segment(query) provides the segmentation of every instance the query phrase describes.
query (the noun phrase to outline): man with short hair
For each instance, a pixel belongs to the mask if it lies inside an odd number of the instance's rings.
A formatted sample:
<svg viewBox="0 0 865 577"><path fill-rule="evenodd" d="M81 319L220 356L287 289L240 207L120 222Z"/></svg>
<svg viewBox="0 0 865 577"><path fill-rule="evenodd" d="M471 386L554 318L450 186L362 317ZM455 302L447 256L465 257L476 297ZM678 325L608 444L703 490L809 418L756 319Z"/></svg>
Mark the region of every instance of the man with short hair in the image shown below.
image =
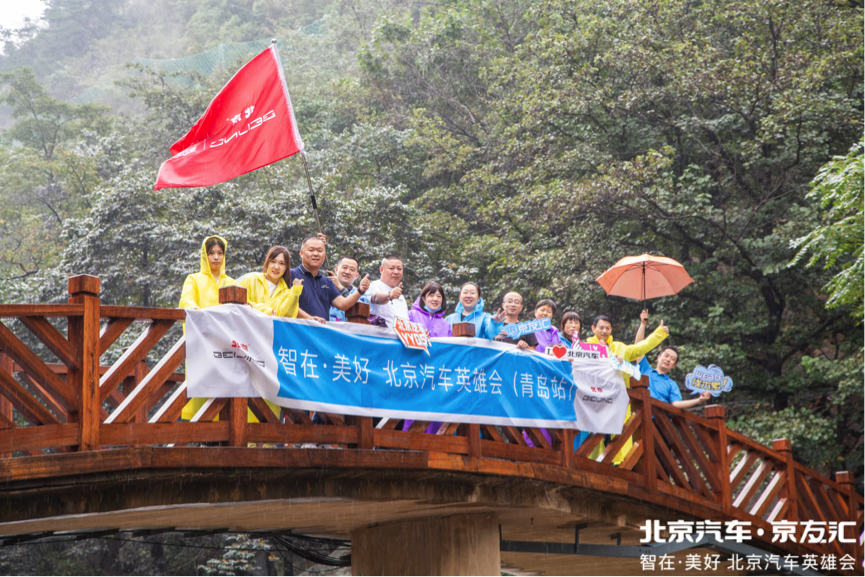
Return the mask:
<svg viewBox="0 0 865 577"><path fill-rule="evenodd" d="M520 323L519 316L523 308L523 298L519 293L513 292L509 292L504 297L502 305L505 315L505 327L509 324L516 324ZM530 333L522 335L516 339L507 336L507 333L503 330L494 340L510 344L514 344L523 350L538 347L538 342L534 333Z"/></svg>
<svg viewBox="0 0 865 577"><path fill-rule="evenodd" d="M676 367L679 356L678 350L672 346L665 346L658 355L656 361L656 369L652 369L645 356L641 359L639 364L640 372L649 376L649 391L652 398L671 404L675 407L681 409L691 408L709 400L713 397L709 391L703 391L699 396L686 401L682 399L681 392L678 385L668 374Z"/></svg>
<svg viewBox="0 0 865 577"><path fill-rule="evenodd" d="M326 250L326 237L322 234L318 235L307 237L303 242L300 249L301 265L291 270L291 277L292 281L296 279L303 281L304 289L299 298L298 318L311 319L323 323L329 318L329 309L331 305L343 311L349 310L369 288L370 282L367 275L361 281L357 292L347 297L343 297L331 279L321 274L320 269L325 260Z"/></svg>
<svg viewBox="0 0 865 577"><path fill-rule="evenodd" d="M340 292L343 297L348 297L358 291L353 285L354 281L359 277L358 266L358 261L353 257L344 255L340 258L334 271L326 271L326 273ZM330 306L329 313L330 322L346 322L346 317L345 312L332 305ZM362 296L357 302L369 303L366 296Z"/></svg>
<svg viewBox="0 0 865 577"><path fill-rule="evenodd" d="M395 255L387 255L383 260L380 268L381 278L371 283L369 289L370 315L379 317L388 328L393 328L395 319L399 318L409 321L408 306L402 292L402 280L404 272L404 267L401 258Z"/></svg>
<svg viewBox="0 0 865 577"><path fill-rule="evenodd" d="M637 362L638 359L657 346L669 335L669 330L662 321L656 330L646 339L632 345L628 345L619 341L613 341L612 334L612 325L610 319L605 315L598 315L594 320L591 327L594 336L587 339L586 343L601 344L606 346L610 354L615 355L620 361ZM632 447L632 442L630 438L612 461L616 465L621 463ZM626 388L630 388L630 376L623 373L624 381ZM631 415L630 405L628 405L625 422ZM603 444L601 443L589 457L598 453Z"/></svg>

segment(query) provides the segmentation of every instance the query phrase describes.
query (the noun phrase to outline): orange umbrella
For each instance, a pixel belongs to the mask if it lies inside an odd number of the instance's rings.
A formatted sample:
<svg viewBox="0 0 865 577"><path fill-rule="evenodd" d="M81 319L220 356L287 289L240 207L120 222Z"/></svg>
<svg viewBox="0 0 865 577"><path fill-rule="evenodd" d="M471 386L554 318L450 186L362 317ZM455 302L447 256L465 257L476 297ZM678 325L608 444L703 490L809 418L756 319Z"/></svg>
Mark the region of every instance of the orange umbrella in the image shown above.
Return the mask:
<svg viewBox="0 0 865 577"><path fill-rule="evenodd" d="M608 294L643 301L645 306L645 299L672 295L676 294L693 281L683 266L675 260L668 258L645 254L638 256L626 257L622 259L596 279Z"/></svg>

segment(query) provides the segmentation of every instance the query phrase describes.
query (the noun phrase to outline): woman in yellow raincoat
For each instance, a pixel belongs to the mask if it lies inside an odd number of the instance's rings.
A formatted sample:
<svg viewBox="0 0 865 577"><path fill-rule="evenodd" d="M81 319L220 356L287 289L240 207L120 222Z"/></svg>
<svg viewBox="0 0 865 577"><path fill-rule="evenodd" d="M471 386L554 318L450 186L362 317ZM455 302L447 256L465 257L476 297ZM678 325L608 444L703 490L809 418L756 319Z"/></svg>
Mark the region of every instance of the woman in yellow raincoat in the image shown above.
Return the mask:
<svg viewBox="0 0 865 577"><path fill-rule="evenodd" d="M239 285L247 289L247 298L249 303L262 312L275 316L293 318L297 318L299 297L303 290L302 280L295 280L293 284L289 289L291 261L290 252L284 246L275 246L268 251L262 272L249 273L240 278Z"/></svg>
<svg viewBox="0 0 865 577"><path fill-rule="evenodd" d="M184 283L178 307L193 310L205 309L219 304L219 288L239 285L234 279L225 274L225 255L227 247L227 241L220 236L212 236L205 239L202 244L200 256L200 272L188 275ZM183 407L182 416L183 420L191 420L208 399L202 398L193 398ZM248 422L259 422L252 412L248 411ZM279 408L272 404L275 414L279 414ZM264 312L260 307L254 307Z"/></svg>

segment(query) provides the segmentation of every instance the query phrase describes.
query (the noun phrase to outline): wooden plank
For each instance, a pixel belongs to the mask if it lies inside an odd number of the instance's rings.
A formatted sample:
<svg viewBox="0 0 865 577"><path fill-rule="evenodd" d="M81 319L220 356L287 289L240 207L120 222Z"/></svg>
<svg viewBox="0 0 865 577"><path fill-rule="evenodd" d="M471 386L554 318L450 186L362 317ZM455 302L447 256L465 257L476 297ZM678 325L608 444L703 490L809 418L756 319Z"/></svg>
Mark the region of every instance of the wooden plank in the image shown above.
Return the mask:
<svg viewBox="0 0 865 577"><path fill-rule="evenodd" d="M135 319L111 319L101 331L99 341L99 351L100 357L105 354L114 343L131 325Z"/></svg>
<svg viewBox="0 0 865 577"><path fill-rule="evenodd" d="M553 449L551 443L548 441L539 428L526 427L524 431L529 437L532 441L535 446L544 449L549 450Z"/></svg>
<svg viewBox="0 0 865 577"><path fill-rule="evenodd" d="M784 488L786 484L786 471L780 471L775 474L763 492L759 497L749 512L749 513L758 517L762 517L770 507L772 503Z"/></svg>
<svg viewBox="0 0 865 577"><path fill-rule="evenodd" d="M8 417L4 413L0 413L0 429L12 428L17 427L17 425L12 418ZM8 402L4 396L3 400Z"/></svg>
<svg viewBox="0 0 865 577"><path fill-rule="evenodd" d="M490 437L493 441L501 443L506 443L505 439L501 435L495 426L491 425L482 425L482 430L486 432Z"/></svg>
<svg viewBox="0 0 865 577"><path fill-rule="evenodd" d="M19 317L20 322L35 336L65 365L77 368L77 356L74 348L67 339L67 338L44 317L29 317Z"/></svg>
<svg viewBox="0 0 865 577"><path fill-rule="evenodd" d="M657 427L654 431L656 454L660 463L666 472L668 477L672 477L675 483L684 489L690 489L690 485L681 469L680 469L665 440L662 436ZM658 416L653 414L656 421Z"/></svg>
<svg viewBox="0 0 865 577"><path fill-rule="evenodd" d="M757 461L759 457L758 453L752 451L748 451L730 475L730 484L733 491L740 485L749 471Z"/></svg>
<svg viewBox="0 0 865 577"><path fill-rule="evenodd" d="M629 440L643 420L638 412L633 412L625 424L622 432L614 441L604 448L601 454L601 462L610 465L618 453Z"/></svg>
<svg viewBox="0 0 865 577"><path fill-rule="evenodd" d="M785 518L784 516L789 508L789 500L785 497L781 497L778 501L775 506L772 510L767 516L765 520L770 523L774 523L778 520L781 520Z"/></svg>
<svg viewBox="0 0 865 577"><path fill-rule="evenodd" d="M709 460L713 463L719 463L718 452L718 448L717 438L713 440L708 430L696 424L688 422L690 430L699 442L699 445L707 455Z"/></svg>
<svg viewBox="0 0 865 577"><path fill-rule="evenodd" d="M144 320L165 320L184 321L186 317L186 313L185 309L174 309L151 307L119 306L101 306L101 318Z"/></svg>
<svg viewBox="0 0 865 577"><path fill-rule="evenodd" d="M671 450L676 456L682 468L687 474L689 485L694 491L707 497L712 497L712 492L701 476L700 471L694 462L677 433L671 421L664 415L655 415L655 425L660 431L663 437L666 439Z"/></svg>
<svg viewBox="0 0 865 577"><path fill-rule="evenodd" d="M227 407L229 426L229 433L228 446L235 447L245 447L247 443L248 400L248 398L229 398Z"/></svg>
<svg viewBox="0 0 865 577"><path fill-rule="evenodd" d="M246 441L254 443L269 442L278 442L295 444L302 443L329 444L347 444L358 443L358 432L356 427L348 426L344 427L311 425L299 425L275 423L249 423L247 426ZM336 452L351 452L345 450Z"/></svg>
<svg viewBox="0 0 865 577"><path fill-rule="evenodd" d="M376 425L376 429L383 430L394 430L402 419L398 419L385 417Z"/></svg>
<svg viewBox="0 0 865 577"><path fill-rule="evenodd" d="M44 362L12 333L4 324L0 322L0 341L5 352L42 386L53 395L63 405L66 410L77 410L78 396L75 390L46 366Z"/></svg>
<svg viewBox="0 0 865 577"><path fill-rule="evenodd" d="M77 323L73 323L75 331L71 325L69 329L70 340L76 344L79 361L80 371L70 368L73 373L81 373L74 385L79 386L78 422L81 433L79 451L99 450L99 425L105 414L101 404L105 397L100 397L100 365L99 356L100 302L99 297L89 292L77 293L69 299L74 302L83 302L84 312L80 319L80 333L77 332ZM74 286L73 281L80 277L72 277L70 281L70 287ZM82 282L80 286L87 288L87 282ZM95 279L95 286L98 286L98 279Z"/></svg>
<svg viewBox="0 0 865 577"><path fill-rule="evenodd" d="M68 420L68 411L59 403L55 399L51 394L42 387L25 372L21 372L18 376L30 389L37 398L41 399L42 403L55 415L56 415L61 423L66 423Z"/></svg>
<svg viewBox="0 0 865 577"><path fill-rule="evenodd" d="M728 456L728 461L732 462L737 454L743 449L742 445L735 443L729 443L727 452Z"/></svg>
<svg viewBox="0 0 865 577"><path fill-rule="evenodd" d="M746 508L755 495L760 486L766 478L774 469L774 463L767 460L761 461L756 470L750 477L745 485L734 501L733 508Z"/></svg>
<svg viewBox="0 0 865 577"><path fill-rule="evenodd" d="M631 471L633 470L643 455L644 451L644 441L634 441L632 449L619 466L621 469Z"/></svg>
<svg viewBox="0 0 865 577"><path fill-rule="evenodd" d="M189 422L206 422L211 421L218 416L220 412L228 404L228 399L224 398L217 399L212 398L207 400Z"/></svg>
<svg viewBox="0 0 865 577"><path fill-rule="evenodd" d="M77 424L70 425L57 425L26 427L17 427L0 431L0 453L4 452L23 451L61 447L77 445L81 439Z"/></svg>
<svg viewBox="0 0 865 577"><path fill-rule="evenodd" d="M374 434L373 446L409 450L432 451L468 455L468 443L465 437L453 436L428 435L424 433L412 433L399 431L379 430L375 429Z"/></svg>
<svg viewBox="0 0 865 577"><path fill-rule="evenodd" d="M713 492L717 493L721 493L721 482L718 476L715 463L703 452L702 447L691 429L685 420L676 418L674 423L682 439L698 466L700 470L705 476L711 486Z"/></svg>
<svg viewBox="0 0 865 577"><path fill-rule="evenodd" d="M593 452L599 443L603 441L605 435L598 433L591 435L586 439L583 442L578 448L575 453L577 457L585 459Z"/></svg>
<svg viewBox="0 0 865 577"><path fill-rule="evenodd" d="M212 422L190 423L184 422L158 423L118 423L102 425L100 433L101 442L106 446L170 444L182 445L197 442L215 442L228 440L228 422Z"/></svg>
<svg viewBox="0 0 865 577"><path fill-rule="evenodd" d="M184 334L162 358L154 368L123 401L117 409L107 418L106 423L124 423L132 420L150 397L154 393L164 384L166 379L176 368L182 364L186 357L185 340Z"/></svg>
<svg viewBox="0 0 865 577"><path fill-rule="evenodd" d="M472 423L461 426L458 430L458 436L462 431L462 436L465 436L467 440L468 454L470 458L478 459L482 456L481 449L480 425L476 423Z"/></svg>
<svg viewBox="0 0 865 577"><path fill-rule="evenodd" d="M249 404L250 408L254 413L260 422L280 423L280 419L279 418L262 398L249 398Z"/></svg>
<svg viewBox="0 0 865 577"><path fill-rule="evenodd" d="M848 506L846 496L842 491L830 487L828 494L831 498L837 512L846 520L850 519L850 515Z"/></svg>
<svg viewBox="0 0 865 577"><path fill-rule="evenodd" d="M73 475L80 475L110 471L112 472L149 467L152 448L127 448L126 449L100 450L8 459L0 461L0 481L6 482L24 479L52 478Z"/></svg>
<svg viewBox="0 0 865 577"><path fill-rule="evenodd" d="M847 521L846 517L841 517L835 507L824 488L824 484L815 479L808 480L813 493L822 509L825 513L829 521L834 521L838 522Z"/></svg>
<svg viewBox="0 0 865 577"><path fill-rule="evenodd" d="M342 415L331 413L319 413L326 421L333 425L338 426L344 426L346 425L344 417Z"/></svg>
<svg viewBox="0 0 865 577"><path fill-rule="evenodd" d="M561 452L513 444L505 444L492 441L480 440L480 449L485 457L490 458L504 459L534 463L545 463L562 466L562 456Z"/></svg>
<svg viewBox="0 0 865 577"><path fill-rule="evenodd" d="M431 422L427 421L415 420L406 432L415 433L423 433L430 426Z"/></svg>
<svg viewBox="0 0 865 577"><path fill-rule="evenodd" d="M169 379L154 393L149 396L146 405L146 412L148 413L163 400L166 396L170 394L176 385L177 384Z"/></svg>
<svg viewBox="0 0 865 577"><path fill-rule="evenodd" d="M564 429L560 431L559 441L558 439L553 448L562 454L562 467L569 469L573 469L575 460L574 443L575 432L574 429Z"/></svg>
<svg viewBox="0 0 865 577"><path fill-rule="evenodd" d="M308 425L312 424L309 414L305 411L300 410L296 409L284 409L283 411L288 421L293 424L304 425Z"/></svg>
<svg viewBox="0 0 865 577"><path fill-rule="evenodd" d="M76 304L4 304L0 306L0 318L18 318L26 316L53 317L62 317L81 316L83 313L83 306Z"/></svg>
<svg viewBox="0 0 865 577"><path fill-rule="evenodd" d="M0 394L7 398L16 409L29 421L35 425L62 425L61 421L24 388L11 374L4 370L0 370Z"/></svg>
<svg viewBox="0 0 865 577"><path fill-rule="evenodd" d="M824 522L824 523L828 521L822 509L817 502L809 485L802 474L797 474L795 480L799 495L805 505L810 512L813 520ZM800 520L809 520L804 518L800 518Z"/></svg>
<svg viewBox="0 0 865 577"><path fill-rule="evenodd" d="M372 423L372 417L358 417L358 448L370 450L374 448L375 444L375 429Z"/></svg>
<svg viewBox="0 0 865 577"><path fill-rule="evenodd" d="M104 401L107 397L134 369L136 364L145 359L150 351L174 325L172 321L154 321L112 366L102 378L99 385L100 402ZM176 364L172 369L172 373L175 368Z"/></svg>
<svg viewBox="0 0 865 577"><path fill-rule="evenodd" d="M150 419L149 422L153 423L158 422L174 422L181 417L183 407L188 403L187 392L187 383L181 385Z"/></svg>
<svg viewBox="0 0 865 577"><path fill-rule="evenodd" d="M453 436L456 432L459 426L459 423L443 423L440 427L436 434L444 436Z"/></svg>
<svg viewBox="0 0 865 577"><path fill-rule="evenodd" d="M516 444L527 447L528 445L520 430L515 427L511 426L502 426L501 429L504 434L511 443Z"/></svg>

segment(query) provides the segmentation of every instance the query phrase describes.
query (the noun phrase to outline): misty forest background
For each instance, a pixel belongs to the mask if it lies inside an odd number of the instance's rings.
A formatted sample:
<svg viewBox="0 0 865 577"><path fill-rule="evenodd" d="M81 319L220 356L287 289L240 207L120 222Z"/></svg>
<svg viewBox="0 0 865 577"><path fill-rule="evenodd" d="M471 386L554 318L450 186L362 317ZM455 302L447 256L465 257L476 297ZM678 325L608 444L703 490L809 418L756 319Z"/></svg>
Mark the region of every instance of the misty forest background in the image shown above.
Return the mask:
<svg viewBox="0 0 865 577"><path fill-rule="evenodd" d="M198 270L200 240L214 232L228 238L227 273L236 278L261 266L267 248L280 243L296 251L301 239L316 230L299 159L293 157L213 188L151 190L170 145L188 130L235 70L276 37L302 136L306 143L331 259L349 253L376 279L380 256L393 251L406 259L406 295L413 300L428 280L443 283L452 310L460 283L478 280L490 311L510 289L523 293L528 316L537 299L548 298L588 320L599 313L612 316L617 340L631 341L638 324L639 304L606 296L594 279L621 257L649 252L682 261L696 282L677 296L650 301L653 326L663 318L681 352L677 381L698 364L716 363L735 380L734 391L721 398L733 428L767 443L779 437L791 438L796 458L824 473L853 470L861 491L863 472L863 364L862 253L863 13L861 1L694 0L47 0L44 18L19 30L4 30L0 69L0 299L4 302L59 302L65 298L67 276L85 273L101 277L104 304L175 307L184 276ZM208 537L227 552L177 547L162 545L98 541L0 550L0 571L11 573L246 573L288 570L281 560L243 551L268 546L248 537Z"/></svg>

